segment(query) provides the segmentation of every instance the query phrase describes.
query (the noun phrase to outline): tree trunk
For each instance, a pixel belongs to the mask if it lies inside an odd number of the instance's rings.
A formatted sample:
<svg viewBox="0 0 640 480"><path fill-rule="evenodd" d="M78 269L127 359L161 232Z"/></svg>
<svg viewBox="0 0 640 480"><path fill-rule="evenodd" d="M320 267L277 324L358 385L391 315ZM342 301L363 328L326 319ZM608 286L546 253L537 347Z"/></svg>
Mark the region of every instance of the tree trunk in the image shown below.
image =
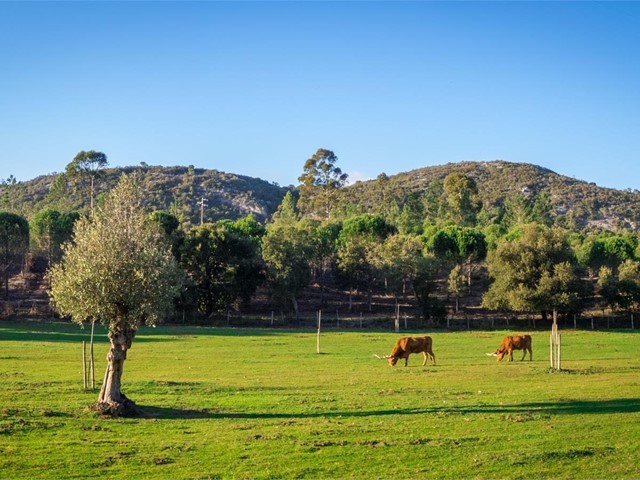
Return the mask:
<svg viewBox="0 0 640 480"><path fill-rule="evenodd" d="M140 413L134 402L128 399L121 391L121 382L123 371L124 362L126 358L127 350L131 347L132 341L135 335L135 331L127 329L123 332L118 332L110 331L108 335L111 345L110 349L107 355L107 366L103 382L98 399L95 405L97 411L101 413L116 416Z"/></svg>
<svg viewBox="0 0 640 480"><path fill-rule="evenodd" d="M299 318L299 308L297 299L295 295L296 294L292 294L291 301L292 299L292 304L294 311L295 319L296 323L298 322Z"/></svg>

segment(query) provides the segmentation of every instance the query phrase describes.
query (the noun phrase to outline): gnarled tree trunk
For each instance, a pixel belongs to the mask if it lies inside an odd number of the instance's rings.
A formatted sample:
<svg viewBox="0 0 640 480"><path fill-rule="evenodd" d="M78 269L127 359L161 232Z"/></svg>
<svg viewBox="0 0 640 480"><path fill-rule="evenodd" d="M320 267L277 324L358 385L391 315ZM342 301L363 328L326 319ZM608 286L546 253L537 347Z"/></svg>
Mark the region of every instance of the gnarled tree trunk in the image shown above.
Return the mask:
<svg viewBox="0 0 640 480"><path fill-rule="evenodd" d="M108 335L111 345L110 349L107 355L107 366L104 379L98 399L95 405L97 411L101 413L117 416L140 413L134 402L128 399L121 391L121 381L124 363L128 350L131 346L136 331L128 328L124 331L110 331Z"/></svg>

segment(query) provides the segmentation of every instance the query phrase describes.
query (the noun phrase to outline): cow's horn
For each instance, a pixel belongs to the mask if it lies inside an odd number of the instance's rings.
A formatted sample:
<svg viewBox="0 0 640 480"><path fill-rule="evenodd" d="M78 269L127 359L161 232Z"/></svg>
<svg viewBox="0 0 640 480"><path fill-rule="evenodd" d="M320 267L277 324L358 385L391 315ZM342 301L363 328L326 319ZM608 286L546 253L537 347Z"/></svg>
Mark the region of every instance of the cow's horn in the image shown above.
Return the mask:
<svg viewBox="0 0 640 480"><path fill-rule="evenodd" d="M487 356L496 356L498 355L494 352L490 353L486 353Z"/></svg>
<svg viewBox="0 0 640 480"><path fill-rule="evenodd" d="M374 358L375 357L379 359L383 359L383 358L376 354L374 354Z"/></svg>

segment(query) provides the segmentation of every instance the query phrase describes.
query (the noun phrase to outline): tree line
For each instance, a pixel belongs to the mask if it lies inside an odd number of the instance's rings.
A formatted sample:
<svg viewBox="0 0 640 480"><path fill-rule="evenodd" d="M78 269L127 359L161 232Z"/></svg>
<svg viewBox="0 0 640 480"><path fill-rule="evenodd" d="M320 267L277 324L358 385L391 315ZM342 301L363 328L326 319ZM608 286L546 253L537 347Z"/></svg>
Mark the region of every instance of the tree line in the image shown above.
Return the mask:
<svg viewBox="0 0 640 480"><path fill-rule="evenodd" d="M258 290L267 292L275 308L297 318L301 298L309 284L319 287L321 293L333 286L349 293L349 308L355 294L369 302L376 295L386 295L414 305L426 321L439 322L450 308L458 310L462 298L481 295L483 307L494 310L537 313L541 315L578 313L587 308L636 311L640 302L640 248L637 234L618 232L583 233L553 224L547 193L524 193L506 201L501 209L485 208L478 199L478 186L473 179L461 173L451 173L442 181L434 181L424 193L407 195L402 204L381 202L380 212L363 213L356 203L345 201L342 193L349 177L337 165L337 156L330 150L320 149L304 163L298 188L287 193L273 216L263 224L251 216L192 225L165 210L147 213L148 220L159 227L169 243L177 264L186 275L175 303L181 309L205 318L220 312L247 309ZM29 219L12 212L0 212L0 268L6 297L11 275L37 261L49 267L61 261L65 244L74 241L74 226L93 215L94 205L105 201L95 197L95 183L108 163L105 153L82 150L67 167L65 176L85 190L90 208L83 212L68 212L47 208L36 213ZM385 174L378 177L379 195L385 196Z"/></svg>

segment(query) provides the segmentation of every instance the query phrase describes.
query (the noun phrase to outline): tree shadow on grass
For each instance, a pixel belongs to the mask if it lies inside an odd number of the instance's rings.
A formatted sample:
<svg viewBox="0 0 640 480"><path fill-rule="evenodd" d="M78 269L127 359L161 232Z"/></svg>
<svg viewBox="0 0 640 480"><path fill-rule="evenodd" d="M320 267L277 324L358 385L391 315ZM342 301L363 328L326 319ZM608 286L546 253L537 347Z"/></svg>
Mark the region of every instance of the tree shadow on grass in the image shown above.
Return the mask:
<svg viewBox="0 0 640 480"><path fill-rule="evenodd" d="M40 321L14 320L14 321L0 321L0 339L5 340L26 342L30 341L41 342L66 342L70 343L86 341L90 341L91 328L90 324L85 324L84 328L70 322L58 321ZM151 342L171 342L180 339L187 339L205 336L236 337L275 336L288 335L293 331L285 330L275 330L252 328L245 329L219 328L208 326L162 326L158 329L144 325L139 328L133 344ZM108 330L104 325L96 324L94 334L94 343L109 343L107 336ZM310 335L310 332L300 331L299 335Z"/></svg>
<svg viewBox="0 0 640 480"><path fill-rule="evenodd" d="M139 406L143 413L141 418L164 419L229 419L233 418L248 419L283 419L373 417L397 415L395 416L425 414L447 415L498 414L532 412L550 415L595 414L615 414L636 413L640 412L640 398L628 398L624 399L598 400L594 401L569 400L558 402L535 402L510 405L492 405L452 406L444 407L440 406L417 408L346 411L324 411L295 413L277 412L234 412L217 409L186 409L163 407Z"/></svg>

